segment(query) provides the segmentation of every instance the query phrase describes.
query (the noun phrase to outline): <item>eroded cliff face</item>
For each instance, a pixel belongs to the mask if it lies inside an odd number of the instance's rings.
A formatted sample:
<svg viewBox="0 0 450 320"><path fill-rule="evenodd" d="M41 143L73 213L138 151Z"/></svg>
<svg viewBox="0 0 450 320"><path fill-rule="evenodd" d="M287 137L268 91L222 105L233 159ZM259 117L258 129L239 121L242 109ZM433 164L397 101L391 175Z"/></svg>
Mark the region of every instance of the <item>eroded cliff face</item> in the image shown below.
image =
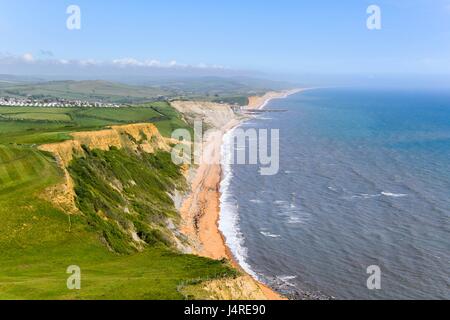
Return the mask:
<svg viewBox="0 0 450 320"><path fill-rule="evenodd" d="M194 120L202 120L209 126L216 129L219 129L223 127L232 120L238 118L229 104L223 104L201 101L174 101L170 104L184 116L186 121L192 124Z"/></svg>
<svg viewBox="0 0 450 320"><path fill-rule="evenodd" d="M96 131L77 132L70 134L74 139L58 143L41 145L39 149L45 151L50 152L56 156L58 161L62 161L61 166L67 166L75 155L83 152L82 146L84 145L91 149L107 150L111 147L121 148L126 147L133 149L141 148L148 153L153 153L156 149L169 150L170 148L165 138L161 136L156 127L152 124L145 123L143 124L134 124L119 126L112 126L107 129Z"/></svg>
<svg viewBox="0 0 450 320"><path fill-rule="evenodd" d="M240 277L225 279L221 279L209 281L197 285L187 286L180 291L187 297L192 296L202 300L265 300L268 298L261 289L259 285L248 276L246 275Z"/></svg>
<svg viewBox="0 0 450 320"><path fill-rule="evenodd" d="M83 145L90 149L108 150L112 147L120 148L127 148L133 150L140 149L148 153L152 153L156 150L160 149L166 151L170 150L169 141L162 137L156 127L152 124L145 123L143 124L134 124L119 126L112 126L107 129L96 131L78 132L70 134L74 139L58 143L40 145L39 149L53 154L58 164L63 171L64 177L63 183L48 188L44 193L44 197L51 202L58 208L69 214L77 214L79 211L75 203L75 195L73 182L67 169L74 156L80 156L84 154Z"/></svg>

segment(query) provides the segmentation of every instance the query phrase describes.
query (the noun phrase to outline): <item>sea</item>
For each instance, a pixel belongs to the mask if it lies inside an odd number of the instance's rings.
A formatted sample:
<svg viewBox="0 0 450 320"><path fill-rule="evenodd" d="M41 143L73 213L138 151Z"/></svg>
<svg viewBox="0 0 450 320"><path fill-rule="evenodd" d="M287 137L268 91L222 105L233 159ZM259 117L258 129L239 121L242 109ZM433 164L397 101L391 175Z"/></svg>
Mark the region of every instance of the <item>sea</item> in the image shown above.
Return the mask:
<svg viewBox="0 0 450 320"><path fill-rule="evenodd" d="M230 164L227 152L222 152L221 214L219 226L235 258L247 272L292 299L450 299L450 92L441 90L371 89L364 88L329 88L311 90L292 95L285 99L272 100L265 108L281 112L266 112L243 123L240 129L279 129L279 173L272 176L260 175L260 165ZM231 130L224 137L223 150L236 144Z"/></svg>

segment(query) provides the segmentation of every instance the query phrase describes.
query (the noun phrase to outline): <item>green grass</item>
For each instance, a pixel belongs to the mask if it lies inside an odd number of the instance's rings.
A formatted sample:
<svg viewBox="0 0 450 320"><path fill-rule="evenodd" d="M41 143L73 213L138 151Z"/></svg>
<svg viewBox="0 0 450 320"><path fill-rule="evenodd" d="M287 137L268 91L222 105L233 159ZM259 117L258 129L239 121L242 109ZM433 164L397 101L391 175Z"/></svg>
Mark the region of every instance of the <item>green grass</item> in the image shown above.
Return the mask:
<svg viewBox="0 0 450 320"><path fill-rule="evenodd" d="M17 120L38 120L55 121L70 122L72 119L70 115L62 113L46 113L34 112L31 112L27 113L22 113L8 114L7 117L8 119Z"/></svg>
<svg viewBox="0 0 450 320"><path fill-rule="evenodd" d="M248 105L249 100L247 96L230 96L232 97L227 97L217 98L213 100L213 102L224 103L235 105L245 106Z"/></svg>
<svg viewBox="0 0 450 320"><path fill-rule="evenodd" d="M292 84L256 79L238 77L234 78L210 77L198 77L200 78L158 79L147 81L145 85L129 85L104 81L60 81L40 82L36 79L23 81L18 80L0 82L0 96L42 99L64 98L71 100L77 100L98 101L129 104L134 104L157 100L163 97L170 99L176 99L183 98L191 100L196 100L240 102L245 101L244 97L262 94L268 91L291 88Z"/></svg>
<svg viewBox="0 0 450 320"><path fill-rule="evenodd" d="M157 112L151 108L137 107L124 107L115 109L107 108L109 109L101 108L91 108L82 110L75 113L76 117L81 119L82 118L94 118L119 123L142 122L155 122L159 120L163 115Z"/></svg>
<svg viewBox="0 0 450 320"><path fill-rule="evenodd" d="M29 84L11 85L0 89L0 96L7 96L26 97L30 96L37 99L52 98L63 98L71 100L105 101L117 103L133 103L152 100L161 95L165 95L167 92L157 88L152 87L132 86L124 84L105 81L49 81L51 82Z"/></svg>
<svg viewBox="0 0 450 320"><path fill-rule="evenodd" d="M176 167L168 165L167 155L156 154L140 161L139 154L132 155L124 151L114 150L106 152L91 151L84 160L80 158L73 162L71 172L81 170L83 165L112 174L123 183L134 178L138 184L129 186L123 196L106 187L111 180L97 172L90 179L77 173L74 180L86 182L77 185L78 193L93 192L96 197L80 195L78 202L85 202L79 207L87 213L69 217L38 196L45 188L60 181L62 174L50 156L31 147L19 146L0 146L0 260L0 299L185 299L178 289L185 284L213 278L236 275L235 271L223 262L177 253L162 241L150 242L142 253L129 250L127 254L112 251L104 241L103 227L95 222L86 208L93 204L110 206L110 218L115 220L114 214L119 214L115 205L133 200L130 210L135 213L134 222L154 220L146 225L158 227L158 215L174 215L173 205L163 191L174 187L181 179ZM81 291L69 291L66 286L66 270L71 264L81 267ZM152 207L148 212L144 205ZM144 182L137 178L138 173Z"/></svg>
<svg viewBox="0 0 450 320"><path fill-rule="evenodd" d="M70 139L70 132L99 129L112 125L142 122L153 122L164 136L169 136L174 129L189 127L182 119L180 114L164 101L119 109L0 107L0 222L0 299L182 299L186 298L179 290L180 286L205 280L236 275L236 271L226 263L175 252L171 233L167 230L166 219L170 218L176 223L179 218L169 194L176 189L182 190L186 185L179 168L172 163L169 153L160 152L150 155L139 151L111 149L110 151L86 150L85 155L72 161L69 170L75 183L76 201L82 214L70 216L55 208L41 196L45 189L63 180L63 175L52 156L38 150L37 145ZM69 276L65 271L69 265L79 265L82 273L81 291L67 290L66 281ZM127 231L131 225L144 242L139 252Z"/></svg>
<svg viewBox="0 0 450 320"><path fill-rule="evenodd" d="M130 151L113 148L109 151L91 150L86 149L86 156L74 159L69 167L69 171L74 181L78 207L85 215L88 221L105 241L111 249L119 253L131 253L135 251L132 245L132 239L127 231L132 225L138 236L148 244L153 245L159 243L170 245L170 236L166 229L166 218L178 219L172 199L167 195L177 189L183 190L186 184L178 166L174 165L168 152L158 152L152 155L142 152L136 154Z"/></svg>
<svg viewBox="0 0 450 320"><path fill-rule="evenodd" d="M189 126L183 121L181 115L166 102L154 102L131 107L115 108L52 108L30 107L10 107L0 106L0 144L41 144L62 141L70 138L70 133L73 132L87 130L97 130L112 125L120 125L132 123L154 123L160 131L162 135L169 137L173 131L180 128L184 128L190 130Z"/></svg>
<svg viewBox="0 0 450 320"><path fill-rule="evenodd" d="M8 199L9 195L15 193L19 190L29 192L29 189L33 190L38 187L47 185L51 183L55 183L59 177L58 171L55 167L53 159L37 150L32 148L28 148L8 147L0 145L0 195L1 199Z"/></svg>
<svg viewBox="0 0 450 320"><path fill-rule="evenodd" d="M158 129L163 136L170 137L173 131L177 129L185 129L190 131L193 137L193 131L191 127L183 120L181 114L175 109L170 106L169 104L169 108L165 102L157 102L152 104L152 108L159 113L165 115L165 118L155 123Z"/></svg>
<svg viewBox="0 0 450 320"><path fill-rule="evenodd" d="M74 109L67 108L45 107L18 107L0 106L0 114L6 114L27 113L33 113L37 111L35 110L39 110L39 113L50 113L54 114L57 113L64 114L69 113Z"/></svg>
<svg viewBox="0 0 450 320"><path fill-rule="evenodd" d="M222 263L189 255L183 255L172 252L164 248L153 247L144 252L128 256L115 256L108 253L102 248L97 246L94 241L86 242L87 235L83 235L83 239L74 240L73 237L59 239L71 243L60 248L43 248L38 256L33 252L20 260L14 259L12 264L5 260L0 261L0 299L124 299L179 300L185 298L178 290L181 285L203 279L214 278L233 275L233 271L224 267ZM69 265L78 265L81 269L81 290L77 291L68 290L66 285L67 277L66 270Z"/></svg>

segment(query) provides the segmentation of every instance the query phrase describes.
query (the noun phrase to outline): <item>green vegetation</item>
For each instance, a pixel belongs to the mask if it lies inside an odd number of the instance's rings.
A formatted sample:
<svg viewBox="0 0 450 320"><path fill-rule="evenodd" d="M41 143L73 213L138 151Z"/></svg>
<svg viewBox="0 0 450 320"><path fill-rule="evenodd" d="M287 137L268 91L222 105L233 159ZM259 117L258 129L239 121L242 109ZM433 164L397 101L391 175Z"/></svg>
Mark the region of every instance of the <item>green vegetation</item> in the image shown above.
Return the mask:
<svg viewBox="0 0 450 320"><path fill-rule="evenodd" d="M214 102L221 103L225 103L233 105L245 106L248 105L249 101L248 97L246 96L237 96L235 97L231 96L233 97L229 97L217 98L212 101Z"/></svg>
<svg viewBox="0 0 450 320"><path fill-rule="evenodd" d="M169 195L173 190L185 188L185 181L178 167L172 163L170 154L166 152L160 152L150 155L144 152L134 153L130 150L119 150L113 147L109 152L85 149L86 156L73 160L69 170L74 180L78 207L86 216L89 224L100 233L110 248L116 252L126 254L134 252L136 248L132 245L133 241L130 235L130 230L135 232L138 237L147 244L153 245L159 243L171 246L171 238L166 229L167 218L178 219L173 202Z"/></svg>
<svg viewBox="0 0 450 320"><path fill-rule="evenodd" d="M132 123L154 123L160 131L162 135L169 137L174 130L180 128L189 129L189 126L182 120L181 115L166 102L154 102L137 106L118 108L52 108L30 107L4 107L0 106L0 144L8 144L12 143L23 144L39 144L56 142L70 139L69 133L73 132L87 130L97 130L112 125L120 125Z"/></svg>
<svg viewBox="0 0 450 320"><path fill-rule="evenodd" d="M186 129L192 131L192 128L183 120L181 115L178 111L171 107L169 109L164 102L151 103L152 108L157 112L165 116L159 121L155 123L159 131L163 136L170 137L173 131L177 129Z"/></svg>
<svg viewBox="0 0 450 320"><path fill-rule="evenodd" d="M8 86L0 89L0 96L21 97L30 97L34 99L45 99L60 98L72 100L105 101L106 102L130 104L153 100L167 92L157 88L138 86L133 86L105 81L49 81L51 82L28 83Z"/></svg>
<svg viewBox="0 0 450 320"><path fill-rule="evenodd" d="M188 78L184 77L178 78L165 77L160 79L148 79L144 85L129 85L115 82L103 81L45 81L37 79L6 79L7 81L2 83L0 74L0 96L21 98L30 97L34 99L56 99L81 100L128 104L136 104L165 99L181 99L216 101L235 101L236 97L248 97L269 91L289 88L293 85L287 83L243 77L196 77ZM237 101L244 101L241 98Z"/></svg>
<svg viewBox="0 0 450 320"><path fill-rule="evenodd" d="M159 152L152 155L139 151L112 148L108 151L90 150L84 146L84 155L74 159L69 167L69 171L74 180L77 206L82 213L70 216L52 206L43 196L47 188L62 181L63 175L52 156L37 149L35 144L61 141L70 138L69 133L74 131L99 129L109 125L139 122L147 122L151 119L159 119L156 124L165 135L178 125L186 127L179 114L166 103L161 102L120 109L0 108L0 220L0 299L185 299L182 286L216 278L235 276L236 272L227 263L178 253L174 248L174 237L168 228L167 217L176 223L179 219L169 194L175 190L183 190L186 186L179 167L172 164L169 153ZM74 264L81 268L81 290L69 291L66 285L67 276L66 269ZM130 236L130 230L134 230L141 242Z"/></svg>
<svg viewBox="0 0 450 320"><path fill-rule="evenodd" d="M35 120L40 121L38 120L50 121L65 122L69 122L71 121L71 117L69 115L61 113L48 113L32 112L28 112L30 113L25 113L11 114L6 117L7 119L16 120Z"/></svg>
<svg viewBox="0 0 450 320"><path fill-rule="evenodd" d="M22 148L10 146L10 147L0 145L0 199L5 200L12 199L14 194L28 194L33 191L57 182L61 176L55 165L54 160L49 156L33 148ZM6 221L4 219L2 225Z"/></svg>

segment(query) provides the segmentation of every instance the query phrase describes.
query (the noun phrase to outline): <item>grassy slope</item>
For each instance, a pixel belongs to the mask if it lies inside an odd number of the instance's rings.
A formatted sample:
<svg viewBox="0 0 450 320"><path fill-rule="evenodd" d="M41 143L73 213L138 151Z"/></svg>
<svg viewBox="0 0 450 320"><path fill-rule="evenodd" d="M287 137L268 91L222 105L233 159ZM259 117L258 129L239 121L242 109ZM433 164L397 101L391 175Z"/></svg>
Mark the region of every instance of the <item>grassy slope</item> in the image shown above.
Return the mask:
<svg viewBox="0 0 450 320"><path fill-rule="evenodd" d="M139 186L128 186L127 196L114 202L110 200L109 190L102 189L108 184L97 180L102 176L91 175L90 181L85 177L77 182L77 191L80 195L89 189L93 194L79 197L80 208L87 213L83 216L73 216L69 224L68 216L54 208L38 196L45 188L58 182L62 176L52 158L29 145L16 146L16 143L39 143L67 139L67 133L86 124L78 123L67 129L58 122L5 121L0 123L0 237L0 299L182 299L183 295L177 290L178 286L204 279L234 275L234 271L221 262L176 253L165 245L163 239L149 230L141 230L141 236L148 232L148 238L143 237L150 243L143 252L138 253L133 250L123 250L129 254L118 254L122 250L110 251L104 243L104 226L97 224L89 210L98 199L95 205L111 205L104 211L114 217L123 201L132 202L131 211L137 215L136 221L148 221L148 218L174 214L173 204L166 198L154 190L148 194L143 191L159 182L162 188L172 188L177 174L171 167L166 172L159 166L168 164L160 156L150 157L141 163L135 156L116 150L108 152L96 152L84 159L75 160L70 168L76 180L82 177L81 171L85 165L93 170L101 168L125 181L134 177ZM71 265L79 265L82 271L82 291L71 291L66 288L66 268ZM177 117L164 120L166 128L181 120ZM112 118L116 116L99 109L100 117ZM127 241L119 234L116 240L126 245ZM156 219L151 226L161 227ZM147 182L142 185L137 175ZM96 118L82 118L103 121ZM136 113L130 108L134 118ZM148 166L139 170L138 166Z"/></svg>
<svg viewBox="0 0 450 320"><path fill-rule="evenodd" d="M127 254L136 250L128 244L133 241L126 231L132 224L139 237L149 244L170 244L170 236L166 231L166 218L176 219L177 215L172 199L167 195L173 190L183 188L185 181L178 167L172 163L170 154L166 152L158 152L150 156L144 152L136 152L114 148L109 151L87 150L85 156L73 160L69 168L70 173L74 180L78 207L86 216L88 223L93 226L95 230L100 232L110 248L117 252Z"/></svg>

